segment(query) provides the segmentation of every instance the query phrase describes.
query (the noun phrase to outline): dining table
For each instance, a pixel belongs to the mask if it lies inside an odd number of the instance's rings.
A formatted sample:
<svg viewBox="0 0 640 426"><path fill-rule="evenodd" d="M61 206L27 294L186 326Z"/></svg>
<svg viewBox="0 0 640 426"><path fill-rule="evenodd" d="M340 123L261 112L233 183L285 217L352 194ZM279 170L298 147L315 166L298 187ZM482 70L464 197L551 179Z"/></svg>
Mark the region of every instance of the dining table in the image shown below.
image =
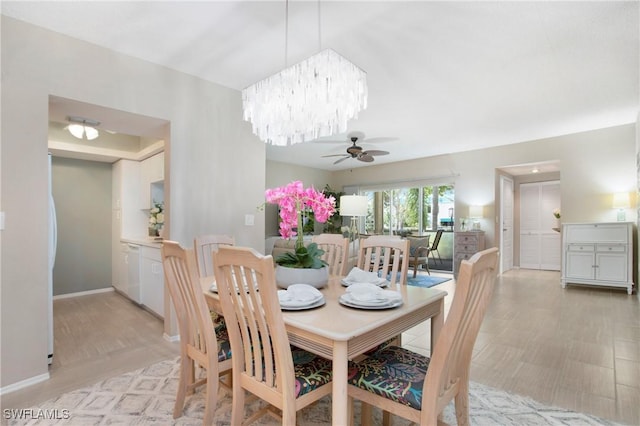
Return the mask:
<svg viewBox="0 0 640 426"><path fill-rule="evenodd" d="M328 359L332 360L333 375L332 384L332 424L341 426L350 424L349 417L352 415L347 392L348 384L348 362L356 357L419 324L430 318L431 337L430 346L432 352L444 323L444 302L447 292L442 290L406 285L396 285L387 289L399 292L402 296L402 303L398 306L386 309L375 309L355 308L341 304L339 300L346 290L341 282L342 276L330 276L328 283L324 288L320 288L325 300L323 305L311 309L283 310L283 317L288 336L291 344ZM216 292L209 290L215 282L215 277L202 277L201 284L209 307L217 312L222 313L220 301Z"/></svg>

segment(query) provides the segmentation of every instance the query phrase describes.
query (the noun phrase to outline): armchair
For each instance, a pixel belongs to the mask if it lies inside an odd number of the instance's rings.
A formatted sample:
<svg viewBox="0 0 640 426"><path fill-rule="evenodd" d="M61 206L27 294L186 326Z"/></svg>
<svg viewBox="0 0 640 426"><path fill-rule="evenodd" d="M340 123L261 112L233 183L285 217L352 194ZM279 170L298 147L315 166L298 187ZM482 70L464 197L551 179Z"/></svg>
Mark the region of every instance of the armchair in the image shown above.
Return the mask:
<svg viewBox="0 0 640 426"><path fill-rule="evenodd" d="M430 235L425 237L406 237L410 241L409 256L409 267L413 267L413 277L415 278L417 274L417 270L420 265L424 265L429 275L430 273L428 262L429 254L431 250L429 243Z"/></svg>

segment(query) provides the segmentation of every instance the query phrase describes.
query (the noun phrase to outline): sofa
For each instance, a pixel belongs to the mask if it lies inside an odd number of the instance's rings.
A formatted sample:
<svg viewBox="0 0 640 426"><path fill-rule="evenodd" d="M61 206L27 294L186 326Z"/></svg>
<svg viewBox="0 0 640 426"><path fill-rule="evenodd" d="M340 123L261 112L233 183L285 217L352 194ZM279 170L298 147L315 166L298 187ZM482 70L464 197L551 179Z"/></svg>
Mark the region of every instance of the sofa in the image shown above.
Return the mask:
<svg viewBox="0 0 640 426"><path fill-rule="evenodd" d="M265 249L265 253L273 256L274 260L283 253L288 252L293 252L296 242L295 238L291 239L285 239L281 237L268 237L266 240ZM357 264L359 245L359 241L357 240L349 244L349 252L347 260L347 271L348 271ZM312 236L304 236L305 245L311 242Z"/></svg>

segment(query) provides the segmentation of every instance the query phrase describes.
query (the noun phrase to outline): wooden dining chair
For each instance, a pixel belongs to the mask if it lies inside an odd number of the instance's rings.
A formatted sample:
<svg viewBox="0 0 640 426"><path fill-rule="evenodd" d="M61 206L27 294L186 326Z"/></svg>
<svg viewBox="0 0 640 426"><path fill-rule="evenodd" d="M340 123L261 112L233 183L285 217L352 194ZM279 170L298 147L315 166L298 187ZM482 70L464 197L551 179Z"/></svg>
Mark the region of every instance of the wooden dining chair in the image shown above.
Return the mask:
<svg viewBox="0 0 640 426"><path fill-rule="evenodd" d="M311 241L316 243L320 249L325 250L322 258L329 266L329 271L331 275L346 275L348 266L347 262L349 251L349 239L339 234L330 234L326 233L324 234L314 235Z"/></svg>
<svg viewBox="0 0 640 426"><path fill-rule="evenodd" d="M392 286L396 284L406 284L408 268L409 249L410 243L408 240L397 237L379 238L370 237L365 239L361 239L357 264L358 268L368 271L378 273L380 277L386 277Z"/></svg>
<svg viewBox="0 0 640 426"><path fill-rule="evenodd" d="M208 234L210 235L202 235L194 237L194 248L196 255L196 261L199 273L201 277L210 276L214 276L212 258L211 253L219 248L220 245L234 245L235 242L233 237L226 235Z"/></svg>
<svg viewBox="0 0 640 426"><path fill-rule="evenodd" d="M362 401L362 425L369 424L372 405L421 425L435 426L442 411L449 402L454 399L458 425L469 425L469 372L473 347L487 307L491 299L497 275L498 259L498 248L491 248L475 254L471 259L462 261L451 307L440 335L429 358L397 346L390 346L375 353L358 363L350 363L348 393L349 397ZM385 420L389 419L385 412Z"/></svg>
<svg viewBox="0 0 640 426"><path fill-rule="evenodd" d="M225 326L214 327L199 279L193 251L182 248L177 242L165 240L161 248L164 274L176 314L180 336L180 375L173 417L176 418L180 416L184 407L185 396L197 387L206 383L205 406L203 421L204 426L212 424L214 411L217 403L219 376L228 373L232 366L231 348ZM196 366L204 368L206 373L205 378L195 381Z"/></svg>
<svg viewBox="0 0 640 426"><path fill-rule="evenodd" d="M251 423L266 413L274 414L282 418L282 425L296 425L296 412L331 392L332 364L329 360L290 346L278 298L272 256L264 256L249 248L224 246L212 254L219 295L233 353L232 388L233 395L231 424L236 425ZM250 416L243 422L245 390L265 401L268 405ZM280 411L274 413L273 406Z"/></svg>

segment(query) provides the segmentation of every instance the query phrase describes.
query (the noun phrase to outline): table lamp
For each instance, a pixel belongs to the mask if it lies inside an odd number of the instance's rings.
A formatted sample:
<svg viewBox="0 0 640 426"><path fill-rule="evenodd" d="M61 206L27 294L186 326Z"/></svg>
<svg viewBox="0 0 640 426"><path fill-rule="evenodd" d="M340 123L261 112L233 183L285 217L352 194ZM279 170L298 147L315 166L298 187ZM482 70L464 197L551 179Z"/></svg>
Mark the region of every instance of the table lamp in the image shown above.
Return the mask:
<svg viewBox="0 0 640 426"><path fill-rule="evenodd" d="M612 206L614 209L618 209L617 216L617 221L626 221L626 209L630 208L630 204L629 193L615 193L613 196L613 201Z"/></svg>
<svg viewBox="0 0 640 426"><path fill-rule="evenodd" d="M354 195L344 195L340 197L340 216L351 216L350 237L352 241L358 230L357 225L358 217L365 216L367 215L368 200L366 196Z"/></svg>
<svg viewBox="0 0 640 426"><path fill-rule="evenodd" d="M480 220L483 216L483 207L481 206L473 205L469 207L469 217L472 219L473 223L473 230L476 231L481 231Z"/></svg>

